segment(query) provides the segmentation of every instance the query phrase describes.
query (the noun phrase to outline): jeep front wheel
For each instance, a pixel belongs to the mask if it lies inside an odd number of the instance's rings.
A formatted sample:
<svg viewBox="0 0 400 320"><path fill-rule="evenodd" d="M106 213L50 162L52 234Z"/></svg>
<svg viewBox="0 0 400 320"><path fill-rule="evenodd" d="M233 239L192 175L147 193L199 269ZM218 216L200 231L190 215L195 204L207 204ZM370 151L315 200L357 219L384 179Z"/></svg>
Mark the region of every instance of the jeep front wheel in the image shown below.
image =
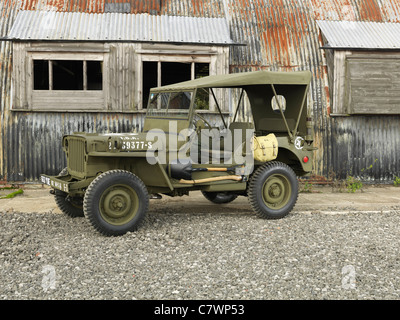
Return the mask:
<svg viewBox="0 0 400 320"><path fill-rule="evenodd" d="M111 170L100 175L95 179L91 183L86 191L83 204L85 216L96 230L107 236L118 236L130 231L135 231L146 214L149 202L149 195L146 187L142 181L135 175L130 172L121 170Z"/></svg>
<svg viewBox="0 0 400 320"><path fill-rule="evenodd" d="M82 217L84 216L82 203L82 198L80 197L69 197L67 193L57 190L55 190L55 201L58 207L61 211L63 213L70 217L74 218L77 217Z"/></svg>
<svg viewBox="0 0 400 320"><path fill-rule="evenodd" d="M298 194L298 183L297 176L291 168L285 164L280 162L269 162L257 169L254 173L249 183L248 192L249 201L252 208L261 218L278 219L287 215L293 208L297 200Z"/></svg>

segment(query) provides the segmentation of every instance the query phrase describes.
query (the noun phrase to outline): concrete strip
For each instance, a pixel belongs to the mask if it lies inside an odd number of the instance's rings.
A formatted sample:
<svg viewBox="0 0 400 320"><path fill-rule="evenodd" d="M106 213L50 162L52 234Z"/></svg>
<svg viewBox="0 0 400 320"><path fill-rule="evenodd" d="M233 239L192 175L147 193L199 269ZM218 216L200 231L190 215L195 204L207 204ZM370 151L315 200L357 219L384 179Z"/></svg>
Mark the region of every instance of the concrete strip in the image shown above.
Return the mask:
<svg viewBox="0 0 400 320"><path fill-rule="evenodd" d="M344 214L350 212L365 212L378 214L396 211L400 211L400 187L388 186L368 186L364 188L363 192L350 193L346 192L333 192L331 187L313 187L313 193L300 193L295 207L292 212L308 214L316 213L323 214ZM176 197L163 196L162 200L151 200L150 205L150 209L168 208L169 210L183 213L187 212L222 212L226 213L235 212L251 213L252 211L246 197L239 197L233 202L229 204L219 205L214 204L205 199L199 191L190 193L190 196ZM24 193L16 196L10 199L0 199L0 211L7 211L45 213L61 213L54 201L54 196L49 193L50 189L46 186L38 185L28 185L24 187ZM0 196L10 193L16 190L0 190Z"/></svg>

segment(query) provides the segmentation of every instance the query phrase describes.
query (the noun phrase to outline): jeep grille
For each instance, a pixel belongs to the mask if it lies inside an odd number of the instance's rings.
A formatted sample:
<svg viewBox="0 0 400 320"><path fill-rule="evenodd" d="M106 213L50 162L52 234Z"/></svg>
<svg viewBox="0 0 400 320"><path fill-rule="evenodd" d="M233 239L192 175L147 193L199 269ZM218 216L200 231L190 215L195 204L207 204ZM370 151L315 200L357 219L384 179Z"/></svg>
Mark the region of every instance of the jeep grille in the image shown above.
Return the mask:
<svg viewBox="0 0 400 320"><path fill-rule="evenodd" d="M68 154L68 164L69 172L72 174L79 174L77 175L84 173L85 169L85 140L84 140L80 138L69 137L68 140L68 144L67 148Z"/></svg>

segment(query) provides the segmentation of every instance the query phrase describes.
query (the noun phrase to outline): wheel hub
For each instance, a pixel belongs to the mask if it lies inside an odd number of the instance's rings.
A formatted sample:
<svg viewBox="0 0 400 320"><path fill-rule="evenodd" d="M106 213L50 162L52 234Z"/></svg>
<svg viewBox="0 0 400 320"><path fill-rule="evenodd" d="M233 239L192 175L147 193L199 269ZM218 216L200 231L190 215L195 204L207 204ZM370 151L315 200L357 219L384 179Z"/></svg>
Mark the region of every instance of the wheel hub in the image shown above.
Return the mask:
<svg viewBox="0 0 400 320"><path fill-rule="evenodd" d="M287 180L284 176L279 175L275 175L266 180L263 189L263 200L266 205L275 209L278 209L284 206L287 202L289 197L288 196L290 193L290 186Z"/></svg>
<svg viewBox="0 0 400 320"><path fill-rule="evenodd" d="M101 202L101 212L104 219L113 224L118 224L123 223L130 220L136 213L138 209L138 198L136 192L129 188L125 186L120 186L107 190L104 195Z"/></svg>

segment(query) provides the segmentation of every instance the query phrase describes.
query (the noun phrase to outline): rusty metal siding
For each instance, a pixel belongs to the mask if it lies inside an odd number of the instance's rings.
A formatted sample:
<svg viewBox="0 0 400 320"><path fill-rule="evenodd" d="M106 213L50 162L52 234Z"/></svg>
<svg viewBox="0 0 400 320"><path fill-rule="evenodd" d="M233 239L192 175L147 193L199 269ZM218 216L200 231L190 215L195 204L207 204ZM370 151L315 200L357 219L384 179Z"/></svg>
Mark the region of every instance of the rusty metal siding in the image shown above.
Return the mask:
<svg viewBox="0 0 400 320"><path fill-rule="evenodd" d="M331 0L329 1L311 0L316 20L330 20L359 21L393 22L400 22L400 3L396 0Z"/></svg>
<svg viewBox="0 0 400 320"><path fill-rule="evenodd" d="M393 181L395 175L399 176L400 170L399 153L400 155L400 116L354 116L352 117L338 117L333 119L331 139L332 151L331 165L329 169L330 173L334 173L337 178L345 179L347 175L358 177L365 181L373 181L388 182Z"/></svg>
<svg viewBox="0 0 400 320"><path fill-rule="evenodd" d="M308 100L309 108L309 113L313 116L315 124L315 143L319 149L315 152L314 169L318 175L326 175L330 161L329 136L331 123L328 116L329 98L327 83L327 70L323 54L320 48L318 28L314 19L313 8L308 1L297 1L291 0L254 2L242 0L230 2L230 25L233 41L247 44L247 47L231 47L231 63L230 72L237 72L252 71L261 69L276 71L289 71L310 70L313 74ZM239 115L245 120L249 119L250 109ZM238 98L234 96L232 105L236 105Z"/></svg>
<svg viewBox="0 0 400 320"><path fill-rule="evenodd" d="M61 12L75 12L98 13L116 12L119 13L145 13L161 15L175 15L193 17L219 17L224 16L224 1L218 0L61 0L21 0L20 10L53 10Z"/></svg>
<svg viewBox="0 0 400 320"><path fill-rule="evenodd" d="M19 10L54 10L60 12L104 13L130 9L130 13L143 13L178 16L226 18L229 23L230 35L235 42L247 43L247 47L233 47L230 52L230 72L239 72L262 69L271 70L312 70L313 77L309 100L310 110L315 120L315 141L319 149L316 153L314 168L316 174L328 177L332 171L343 178L346 174L363 175L365 180L388 182L400 174L399 143L400 131L399 116L372 116L330 117L330 100L327 77L327 65L316 20L330 20L400 22L400 2L396 0L244 0L151 0L147 1L137 0L4 0L0 2L0 37L6 36ZM0 56L0 106L1 110L0 119L1 138L0 143L0 179L34 181L41 172L56 173L65 165L60 143L62 133L77 131L127 131L133 126L141 126L142 114L52 113L27 113L10 111L11 63L12 54L10 42L0 41ZM248 112L241 116L248 119ZM374 166L367 171L360 170Z"/></svg>
<svg viewBox="0 0 400 320"><path fill-rule="evenodd" d="M0 41L0 181L4 179L5 174L4 169L6 162L5 158L8 151L5 146L7 141L5 137L5 131L8 127L7 122L11 100L11 72L12 46L10 42L4 41ZM0 38L6 36L14 20L20 4L18 0L6 0L0 2Z"/></svg>
<svg viewBox="0 0 400 320"><path fill-rule="evenodd" d="M58 174L60 170L66 166L65 154L62 150L61 142L63 134L70 134L74 132L115 132L119 133L126 132L132 132L136 130L141 130L143 119L141 115L133 114L124 114L122 117L120 114L76 113L48 113L40 112L36 113L24 112L15 112L11 114L5 135L5 148L7 151L5 158L5 174L8 181L34 181L39 177L41 173Z"/></svg>

